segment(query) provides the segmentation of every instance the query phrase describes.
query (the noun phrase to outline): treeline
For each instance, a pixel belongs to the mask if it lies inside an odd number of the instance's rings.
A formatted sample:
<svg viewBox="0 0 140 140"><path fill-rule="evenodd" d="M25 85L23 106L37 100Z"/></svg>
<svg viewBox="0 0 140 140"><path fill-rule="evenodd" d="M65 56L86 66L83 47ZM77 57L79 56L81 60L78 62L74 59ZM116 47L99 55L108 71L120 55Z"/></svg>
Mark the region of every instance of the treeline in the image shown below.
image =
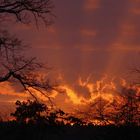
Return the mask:
<svg viewBox="0 0 140 140"><path fill-rule="evenodd" d="M73 116L67 113L66 113L60 109L54 109L53 107L49 107L44 104L39 102L35 100L36 101L27 100L22 102L18 101L14 104L16 104L16 111L13 113L11 113L11 116L14 117L13 122L15 122L19 124L30 124L52 126L56 126L73 125L85 125L85 122L84 122L80 119Z"/></svg>

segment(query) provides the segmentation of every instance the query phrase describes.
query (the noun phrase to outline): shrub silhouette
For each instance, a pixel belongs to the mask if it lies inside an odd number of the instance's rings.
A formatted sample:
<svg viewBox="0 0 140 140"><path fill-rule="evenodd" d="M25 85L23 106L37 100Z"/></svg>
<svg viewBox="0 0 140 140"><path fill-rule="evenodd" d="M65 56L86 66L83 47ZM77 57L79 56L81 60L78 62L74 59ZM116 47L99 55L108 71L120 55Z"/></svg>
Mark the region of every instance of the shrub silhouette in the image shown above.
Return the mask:
<svg viewBox="0 0 140 140"><path fill-rule="evenodd" d="M64 117L62 117L66 114L61 110L60 109L56 110L51 108L50 110L46 105L35 100L35 101L28 100L26 101L22 101L24 102L19 101L15 101L17 102L15 103L17 107L16 108L15 112L10 114L12 115L10 116L13 116L16 120L16 122L21 123L27 123L40 124L44 124L52 126L57 125L62 125L64 124L63 120L64 121L66 116Z"/></svg>
<svg viewBox="0 0 140 140"><path fill-rule="evenodd" d="M15 117L17 122L21 123L25 123L30 122L37 123L43 119L44 117L41 115L47 108L45 104L42 104L36 101L32 101L28 100L29 101L24 101L22 102L18 101L15 103L17 107L16 106L16 111L13 113L10 114Z"/></svg>
<svg viewBox="0 0 140 140"><path fill-rule="evenodd" d="M17 120L15 121L19 123L23 123L28 124L28 123L37 124L44 124L50 126L62 126L66 124L69 125L76 125L81 126L85 124L85 122L81 121L83 120L76 117L66 113L60 109L55 109L51 108L51 109L46 106L46 105L35 100L36 101L27 100L27 101L20 102L22 101L16 101L16 109L14 113L11 113L11 117L12 116Z"/></svg>

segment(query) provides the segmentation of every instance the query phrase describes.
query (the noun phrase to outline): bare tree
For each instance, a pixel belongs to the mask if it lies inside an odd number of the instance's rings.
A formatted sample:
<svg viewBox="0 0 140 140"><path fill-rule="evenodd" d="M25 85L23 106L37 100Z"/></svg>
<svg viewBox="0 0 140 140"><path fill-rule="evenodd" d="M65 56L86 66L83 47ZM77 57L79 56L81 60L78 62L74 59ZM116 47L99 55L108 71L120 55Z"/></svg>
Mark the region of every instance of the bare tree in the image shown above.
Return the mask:
<svg viewBox="0 0 140 140"><path fill-rule="evenodd" d="M42 75L37 73L40 71L45 68L39 61L38 63L35 57L28 58L26 57L25 56L23 52L27 46L20 40L6 31L6 30L2 29L1 31L0 29L0 83L3 82L10 81L8 82L13 82L17 81L22 85L24 89L28 92L37 100L36 96L34 95L33 90L39 92L45 96L50 100L49 96L46 94L48 91L52 91L56 87L54 85L50 84L50 82L46 77L40 76ZM4 15L8 15L12 16L14 15L19 22L26 24L32 22L32 15L34 18L37 25L38 21L42 20L45 24L48 24L48 15L51 14L51 10L52 6L51 0L4 0L0 0L0 19Z"/></svg>
<svg viewBox="0 0 140 140"><path fill-rule="evenodd" d="M118 110L117 116L119 117L117 117L119 121L121 124L130 125L139 125L140 121L139 123L140 119L139 121L140 115L140 110L139 110L140 108L139 103L140 105L140 100L139 91L133 88L134 87L126 88L124 87L122 90L121 95L120 93L120 98L122 98L123 103L122 101L120 105L119 103L116 109Z"/></svg>
<svg viewBox="0 0 140 140"><path fill-rule="evenodd" d="M50 24L52 17L52 8L54 7L52 1L50 0L0 0L0 15L3 16L11 15L16 17L17 21L24 23L30 23L33 17L37 25L40 20L41 20L46 24Z"/></svg>

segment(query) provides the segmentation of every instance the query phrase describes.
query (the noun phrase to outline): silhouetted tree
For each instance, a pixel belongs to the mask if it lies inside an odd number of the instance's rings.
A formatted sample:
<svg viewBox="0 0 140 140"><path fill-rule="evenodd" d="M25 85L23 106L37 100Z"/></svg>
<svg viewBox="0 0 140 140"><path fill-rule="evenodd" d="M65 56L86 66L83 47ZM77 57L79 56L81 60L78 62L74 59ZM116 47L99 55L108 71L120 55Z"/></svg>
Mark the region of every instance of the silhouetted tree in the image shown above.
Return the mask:
<svg viewBox="0 0 140 140"><path fill-rule="evenodd" d="M117 104L115 108L117 110L116 117L118 119L118 123L120 124L129 125L138 125L140 120L140 99L139 92L138 90L133 88L133 87L128 88L124 87L123 89L122 87L122 93L121 91L120 97L122 101L122 102Z"/></svg>
<svg viewBox="0 0 140 140"><path fill-rule="evenodd" d="M95 106L95 114L92 115L94 115L94 119L99 121L99 124L104 125L108 124L109 122L108 114L106 113L108 113L107 110L108 101L103 98L100 96L96 99L95 103L94 108Z"/></svg>
<svg viewBox="0 0 140 140"><path fill-rule="evenodd" d="M77 116L81 116L82 120L86 122L87 123L91 123L95 125L106 125L111 123L110 120L110 116L109 112L110 106L109 108L110 104L109 101L105 100L103 97L99 96L95 99L93 99L95 100L87 104L86 108L84 110L80 111L81 110L76 111Z"/></svg>
<svg viewBox="0 0 140 140"><path fill-rule="evenodd" d="M133 85L132 86L122 87L121 93L116 91L116 93L112 101L107 100L102 97L101 92L100 93L98 97L92 102L88 103L86 108L84 110L80 111L79 110L75 113L78 115L84 120L88 123L90 123L100 125L108 125L108 124L120 126L118 125L140 125L140 93L139 86Z"/></svg>
<svg viewBox="0 0 140 140"><path fill-rule="evenodd" d="M74 119L68 117L66 113L63 111L59 109L48 108L46 105L35 100L36 101L27 100L22 102L18 101L15 103L16 107L16 109L14 113L11 113L11 116L15 117L16 121L20 123L28 123L41 124L45 124L50 126L63 125L64 125L64 121L68 120L72 122L78 122L78 119L74 121Z"/></svg>
<svg viewBox="0 0 140 140"><path fill-rule="evenodd" d="M88 108L86 112L85 117L88 113L90 115L87 115L92 117L87 117L91 120L88 122L92 121L95 125L103 125L110 124L109 117L109 111L108 113L109 103L110 105L109 101L106 100L102 97L100 96L98 97L92 102L88 104L87 108Z"/></svg>
<svg viewBox="0 0 140 140"><path fill-rule="evenodd" d="M49 91L53 90L55 86L51 85L49 80L42 76L38 72L44 69L45 67L39 62L37 62L35 57L27 58L23 52L23 50L28 47L21 41L21 40L14 36L9 33L8 32L8 31L4 29L0 29L0 83L8 81L9 82L19 82L27 92L28 92L37 100L36 96L34 95L32 91L35 90L43 94L50 100L50 99L44 91ZM11 17L15 16L15 19L20 22L26 24L31 23L34 19L37 25L38 25L38 21L42 21L46 24L48 24L49 17L47 16L52 15L51 10L53 6L51 0L0 0L0 19L5 20L4 17L7 16L11 16Z"/></svg>
<svg viewBox="0 0 140 140"><path fill-rule="evenodd" d="M24 23L26 23L26 24L31 22L33 17L37 25L40 19L46 24L50 24L50 18L52 18L52 11L53 5L51 0L0 0L0 17L3 18L6 16L12 15L16 17L17 21Z"/></svg>
<svg viewBox="0 0 140 140"><path fill-rule="evenodd" d="M15 117L17 122L22 123L32 122L33 123L40 123L43 119L45 120L44 118L41 114L47 110L47 108L45 104L40 103L36 101L32 101L28 100L29 101L24 101L22 102L18 101L15 103L17 107L16 106L16 111L13 113L10 114Z"/></svg>

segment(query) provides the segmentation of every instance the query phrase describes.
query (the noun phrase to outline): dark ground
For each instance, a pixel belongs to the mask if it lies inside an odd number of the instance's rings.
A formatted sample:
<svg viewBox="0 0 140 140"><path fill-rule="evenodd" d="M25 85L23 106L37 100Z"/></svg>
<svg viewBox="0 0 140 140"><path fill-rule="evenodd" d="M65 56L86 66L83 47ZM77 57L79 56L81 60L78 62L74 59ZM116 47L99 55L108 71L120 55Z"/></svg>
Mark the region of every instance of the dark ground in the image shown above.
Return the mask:
<svg viewBox="0 0 140 140"><path fill-rule="evenodd" d="M4 123L0 123L0 140L110 140L140 140L140 127L124 126L119 127L111 126L47 126L43 125L19 124L12 122L2 122Z"/></svg>

